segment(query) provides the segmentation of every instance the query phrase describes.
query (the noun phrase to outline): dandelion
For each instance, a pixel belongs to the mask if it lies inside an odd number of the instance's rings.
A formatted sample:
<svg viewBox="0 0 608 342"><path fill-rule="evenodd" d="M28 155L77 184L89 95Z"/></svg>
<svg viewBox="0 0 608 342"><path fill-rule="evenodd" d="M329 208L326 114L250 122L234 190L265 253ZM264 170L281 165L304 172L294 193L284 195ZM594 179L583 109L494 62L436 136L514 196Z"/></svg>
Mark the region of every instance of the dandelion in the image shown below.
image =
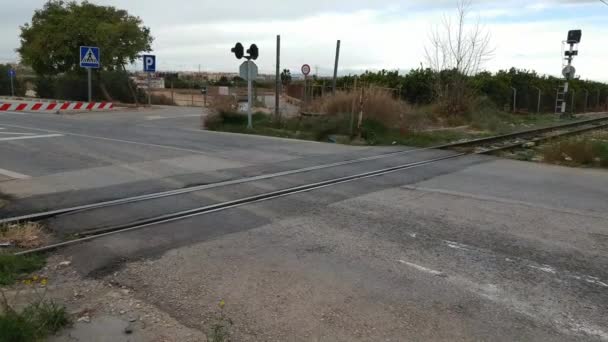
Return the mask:
<svg viewBox="0 0 608 342"><path fill-rule="evenodd" d="M40 283L42 286L46 286L48 282L48 279L46 278L42 278L44 279L41 279Z"/></svg>
<svg viewBox="0 0 608 342"><path fill-rule="evenodd" d="M223 309L225 305L225 302L222 298L218 304L218 306L221 308L219 309Z"/></svg>

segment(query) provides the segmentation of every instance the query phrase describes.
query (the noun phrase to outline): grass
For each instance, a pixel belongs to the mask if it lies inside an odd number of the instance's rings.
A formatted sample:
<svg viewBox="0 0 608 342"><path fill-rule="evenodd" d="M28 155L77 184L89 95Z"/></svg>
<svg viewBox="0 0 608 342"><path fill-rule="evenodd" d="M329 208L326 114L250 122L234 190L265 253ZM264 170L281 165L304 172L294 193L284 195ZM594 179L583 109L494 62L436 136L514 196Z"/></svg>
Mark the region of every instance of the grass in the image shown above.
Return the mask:
<svg viewBox="0 0 608 342"><path fill-rule="evenodd" d="M46 262L44 257L39 255L17 256L10 254L0 254L0 285L11 285L25 275L38 270L44 266Z"/></svg>
<svg viewBox="0 0 608 342"><path fill-rule="evenodd" d="M40 224L32 222L25 222L23 223L0 225L0 243L9 243L13 246L19 248L32 248L41 246L44 242L48 240L48 235Z"/></svg>
<svg viewBox="0 0 608 342"><path fill-rule="evenodd" d="M357 129L358 115L350 112L358 113L360 93L338 93L334 96L326 97L306 105L305 112L326 113L322 115L291 118L275 123L271 117L262 113L256 113L253 117L253 129L246 129L247 119L246 115L233 112L233 105L216 105L217 114L208 116L205 120L205 127L212 130L319 141L327 141L343 143L360 143L359 136L364 139L364 143L371 145L403 145L425 147L513 132L538 127L550 126L565 121L552 114L516 114L501 112L487 100L479 99L473 106L470 112L459 115L447 116L441 113L441 106L436 104L413 107L401 101L393 99L391 95L380 91L371 91L365 95L364 106L364 117L361 129Z"/></svg>
<svg viewBox="0 0 608 342"><path fill-rule="evenodd" d="M39 341L44 340L46 336L56 333L64 327L70 324L70 319L65 307L58 305L51 301L42 300L37 303L28 305L21 313L14 310L5 303L3 311L0 315L0 342L22 342Z"/></svg>
<svg viewBox="0 0 608 342"><path fill-rule="evenodd" d="M553 143L541 147L539 152L545 162L570 166L583 166L608 168L608 131L601 131L581 136L569 138Z"/></svg>

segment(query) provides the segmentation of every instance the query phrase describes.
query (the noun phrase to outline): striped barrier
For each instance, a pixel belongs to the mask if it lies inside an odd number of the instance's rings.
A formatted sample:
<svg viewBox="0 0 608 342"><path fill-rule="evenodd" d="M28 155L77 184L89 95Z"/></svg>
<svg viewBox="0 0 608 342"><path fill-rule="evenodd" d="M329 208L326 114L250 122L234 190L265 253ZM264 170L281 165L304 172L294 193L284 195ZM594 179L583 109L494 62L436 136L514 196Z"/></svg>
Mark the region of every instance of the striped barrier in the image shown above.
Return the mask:
<svg viewBox="0 0 608 342"><path fill-rule="evenodd" d="M52 103L43 103L37 102L35 103L0 103L0 111L64 111L87 110L109 110L113 108L113 103L107 102L93 102L89 103L85 102L74 102Z"/></svg>

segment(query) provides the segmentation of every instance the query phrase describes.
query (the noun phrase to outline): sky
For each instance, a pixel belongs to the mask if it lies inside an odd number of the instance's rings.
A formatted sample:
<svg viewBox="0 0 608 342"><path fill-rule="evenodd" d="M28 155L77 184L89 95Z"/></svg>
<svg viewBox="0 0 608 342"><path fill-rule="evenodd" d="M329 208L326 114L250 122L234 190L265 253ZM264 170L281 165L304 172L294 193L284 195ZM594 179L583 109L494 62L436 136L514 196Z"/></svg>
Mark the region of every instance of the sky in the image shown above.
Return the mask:
<svg viewBox="0 0 608 342"><path fill-rule="evenodd" d="M125 9L142 19L155 38L153 48L159 70L173 71L190 70L237 72L240 62L229 51L237 41L244 45L257 44L260 50L260 58L256 61L261 73L274 73L277 34L281 34L281 68L289 68L293 74L299 74L301 65L308 64L320 75L331 75L333 68L336 40L341 39L340 74L358 73L365 70L396 69L405 72L410 69L426 66L425 47L429 45L429 33L441 24L443 17L455 15L456 0L310 0L304 1L282 0L177 0L173 1L91 0L95 4L110 5ZM534 70L541 74L560 75L562 66L562 43L570 29L581 29L583 33L578 56L573 63L580 78L608 82L608 7L599 0L473 0L470 16L471 24L479 20L491 36L494 55L482 68L493 72L512 67ZM30 21L34 10L43 6L43 0L19 0L3 4L0 13L0 62L13 62L19 60L15 50L19 45L19 26Z"/></svg>

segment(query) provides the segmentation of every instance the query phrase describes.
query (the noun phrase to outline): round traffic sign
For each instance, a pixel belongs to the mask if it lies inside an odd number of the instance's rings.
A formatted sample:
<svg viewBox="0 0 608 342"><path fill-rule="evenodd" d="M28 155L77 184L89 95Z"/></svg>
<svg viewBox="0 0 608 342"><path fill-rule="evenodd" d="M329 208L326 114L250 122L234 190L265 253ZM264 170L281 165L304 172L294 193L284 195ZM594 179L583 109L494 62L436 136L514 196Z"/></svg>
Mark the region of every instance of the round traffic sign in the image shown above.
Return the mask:
<svg viewBox="0 0 608 342"><path fill-rule="evenodd" d="M574 78L576 70L573 66L569 65L565 67L562 72L563 76L570 79Z"/></svg>
<svg viewBox="0 0 608 342"><path fill-rule="evenodd" d="M301 69L302 73L306 76L308 76L309 75L311 71L311 67L307 64L304 64Z"/></svg>

